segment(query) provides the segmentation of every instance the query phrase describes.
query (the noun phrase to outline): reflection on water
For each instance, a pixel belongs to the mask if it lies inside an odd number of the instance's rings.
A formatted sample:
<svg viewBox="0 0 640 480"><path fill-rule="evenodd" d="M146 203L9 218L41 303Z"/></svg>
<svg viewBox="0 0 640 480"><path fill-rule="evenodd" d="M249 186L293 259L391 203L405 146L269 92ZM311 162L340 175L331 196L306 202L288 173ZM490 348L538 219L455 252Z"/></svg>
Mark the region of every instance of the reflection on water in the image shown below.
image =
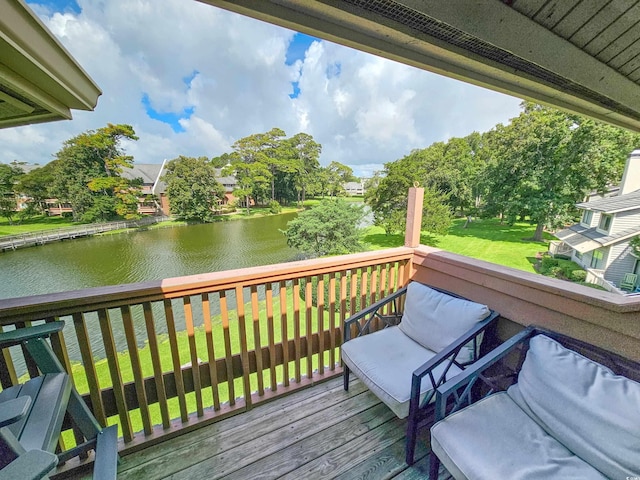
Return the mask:
<svg viewBox="0 0 640 480"><path fill-rule="evenodd" d="M287 214L278 216L159 229L54 243L42 246L0 253L0 298L8 298L81 289L90 287L147 281L217 271L285 262L295 259L297 252L286 245L286 240L280 231L297 214Z"/></svg>

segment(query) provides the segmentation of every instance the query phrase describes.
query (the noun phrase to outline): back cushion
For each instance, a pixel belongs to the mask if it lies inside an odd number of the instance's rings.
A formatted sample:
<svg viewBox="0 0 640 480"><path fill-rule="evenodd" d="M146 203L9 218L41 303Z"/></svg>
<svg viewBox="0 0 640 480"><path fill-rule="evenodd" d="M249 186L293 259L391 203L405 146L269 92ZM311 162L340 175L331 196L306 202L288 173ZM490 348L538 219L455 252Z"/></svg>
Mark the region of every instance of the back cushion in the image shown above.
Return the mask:
<svg viewBox="0 0 640 480"><path fill-rule="evenodd" d="M403 316L399 327L405 334L423 346L437 353L452 343L465 333L476 323L487 317L491 313L487 306L441 293L418 282L413 282L408 285Z"/></svg>
<svg viewBox="0 0 640 480"><path fill-rule="evenodd" d="M537 335L530 340L530 347L516 384L508 392L519 405L551 435L575 454L610 478L622 478L636 476L640 473L640 384L624 377L616 375L608 368L564 347L547 336Z"/></svg>

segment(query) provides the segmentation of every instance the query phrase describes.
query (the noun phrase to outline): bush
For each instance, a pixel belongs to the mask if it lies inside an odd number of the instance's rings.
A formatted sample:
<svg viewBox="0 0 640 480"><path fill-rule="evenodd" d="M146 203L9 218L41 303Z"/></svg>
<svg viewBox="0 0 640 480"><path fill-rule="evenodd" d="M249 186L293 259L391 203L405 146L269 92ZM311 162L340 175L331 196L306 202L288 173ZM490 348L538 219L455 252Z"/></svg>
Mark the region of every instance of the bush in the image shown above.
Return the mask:
<svg viewBox="0 0 640 480"><path fill-rule="evenodd" d="M550 256L545 256L542 258L541 265L541 271L543 274L553 267L559 266L558 265L558 260Z"/></svg>
<svg viewBox="0 0 640 480"><path fill-rule="evenodd" d="M274 200L271 200L268 205L270 213L273 214L277 214L281 213L282 209L282 208L278 201Z"/></svg>
<svg viewBox="0 0 640 480"><path fill-rule="evenodd" d="M578 269L572 271L570 276L569 278L574 282L578 282L578 283L587 281L586 280L587 274L586 270Z"/></svg>
<svg viewBox="0 0 640 480"><path fill-rule="evenodd" d="M545 275L557 278L562 278L563 270L560 266L554 266L549 269L547 274L545 274Z"/></svg>

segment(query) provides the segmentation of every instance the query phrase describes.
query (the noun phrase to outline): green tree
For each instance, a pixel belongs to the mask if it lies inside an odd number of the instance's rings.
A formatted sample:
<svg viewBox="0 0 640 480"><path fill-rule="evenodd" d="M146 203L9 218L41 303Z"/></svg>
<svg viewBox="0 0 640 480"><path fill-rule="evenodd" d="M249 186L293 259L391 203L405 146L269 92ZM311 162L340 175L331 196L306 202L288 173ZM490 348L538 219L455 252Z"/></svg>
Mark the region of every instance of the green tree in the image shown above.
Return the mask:
<svg viewBox="0 0 640 480"><path fill-rule="evenodd" d="M362 248L360 241L360 225L365 215L362 206L349 203L342 199L325 199L319 205L309 210L300 213L297 218L287 223L287 230L283 232L286 236L288 245L301 251L316 256L344 254L356 252Z"/></svg>
<svg viewBox="0 0 640 480"><path fill-rule="evenodd" d="M216 180L214 166L204 157L197 158L181 156L167 163L166 172L162 179L166 182L166 190L173 213L177 216L188 220L211 221L224 195L224 187Z"/></svg>
<svg viewBox="0 0 640 480"><path fill-rule="evenodd" d="M522 113L505 126L498 125L488 143L491 154L490 163L485 172L485 192L486 198L485 215L501 214L510 222L527 217L536 225L534 240L541 241L544 226L556 227L563 224L575 215L574 204L582 199L587 192L596 189L602 190L607 184L618 181L628 154L640 139L638 135L573 114L569 114L555 109L525 102Z"/></svg>
<svg viewBox="0 0 640 480"><path fill-rule="evenodd" d="M319 158L322 150L322 146L314 140L311 135L304 133L298 133L288 140L290 144L292 165L295 173L295 184L297 195L297 200L299 204L305 200L307 194L312 186L315 177L320 167Z"/></svg>
<svg viewBox="0 0 640 480"><path fill-rule="evenodd" d="M12 221L17 212L16 191L16 185L24 172L17 162L13 162L9 165L0 163L0 215L6 218L11 225Z"/></svg>
<svg viewBox="0 0 640 480"><path fill-rule="evenodd" d="M46 199L52 196L50 192L51 186L54 182L55 160L41 167L32 170L20 177L16 188L21 193L27 195L30 199L29 204L34 206L34 209L39 212L44 212Z"/></svg>
<svg viewBox="0 0 640 480"><path fill-rule="evenodd" d="M125 154L120 142L127 140L138 140L131 125L117 125L109 124L105 127L85 132L64 142L63 147L56 155L54 178L51 188L51 194L72 204L74 220L93 221L110 219L118 214L130 219L137 215L137 196L135 192L135 183L120 176L124 168L133 166L133 157Z"/></svg>

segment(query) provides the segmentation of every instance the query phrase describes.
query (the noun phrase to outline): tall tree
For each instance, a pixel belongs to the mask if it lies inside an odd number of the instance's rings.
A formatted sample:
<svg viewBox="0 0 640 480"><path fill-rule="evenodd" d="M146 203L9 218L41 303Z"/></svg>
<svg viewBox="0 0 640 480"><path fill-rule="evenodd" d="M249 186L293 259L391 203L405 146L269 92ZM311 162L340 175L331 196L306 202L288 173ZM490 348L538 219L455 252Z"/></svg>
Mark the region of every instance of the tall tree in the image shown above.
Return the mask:
<svg viewBox="0 0 640 480"><path fill-rule="evenodd" d="M224 188L216 179L214 167L205 157L196 158L181 156L167 163L163 179L166 183L166 189L172 212L179 217L189 220L210 221L218 208L224 195Z"/></svg>
<svg viewBox="0 0 640 480"><path fill-rule="evenodd" d="M55 159L41 167L32 170L20 177L17 188L19 192L24 194L30 197L30 203L33 204L37 211L43 212L45 207L45 200L53 195L49 192L54 181Z"/></svg>
<svg viewBox="0 0 640 480"><path fill-rule="evenodd" d="M531 103L524 103L522 113L505 126L497 126L490 142L491 162L485 173L486 214L502 214L510 222L527 216L536 226L534 240L541 241L545 225L552 227L563 225L575 213L574 204L582 199L587 192L594 189L602 189L609 183L618 181L627 155L640 140L638 135L576 115Z"/></svg>
<svg viewBox="0 0 640 480"><path fill-rule="evenodd" d="M362 206L349 203L342 199L325 199L318 206L300 213L297 218L287 223L287 230L283 232L286 236L288 245L315 256L332 255L352 253L361 250L360 237L360 227L364 214Z"/></svg>
<svg viewBox="0 0 640 480"><path fill-rule="evenodd" d="M6 164L0 163L0 215L5 217L11 224L16 213L17 206L16 197L16 185L24 172L17 162L13 162L10 164Z"/></svg>
<svg viewBox="0 0 640 480"><path fill-rule="evenodd" d="M52 193L60 199L71 203L75 220L92 221L109 219L116 215L132 218L137 215L137 196L135 192L135 184L121 176L123 168L133 166L133 157L125 154L121 142L125 140L138 140L132 126L123 124L119 125L109 124L105 127L85 132L64 142L63 147L56 155L56 160Z"/></svg>
<svg viewBox="0 0 640 480"><path fill-rule="evenodd" d="M295 167L296 179L295 183L297 192L297 197L298 203L304 202L308 191L320 167L319 159L322 147L319 143L315 142L311 135L304 133L298 133L289 139L290 146L292 151L292 159Z"/></svg>

